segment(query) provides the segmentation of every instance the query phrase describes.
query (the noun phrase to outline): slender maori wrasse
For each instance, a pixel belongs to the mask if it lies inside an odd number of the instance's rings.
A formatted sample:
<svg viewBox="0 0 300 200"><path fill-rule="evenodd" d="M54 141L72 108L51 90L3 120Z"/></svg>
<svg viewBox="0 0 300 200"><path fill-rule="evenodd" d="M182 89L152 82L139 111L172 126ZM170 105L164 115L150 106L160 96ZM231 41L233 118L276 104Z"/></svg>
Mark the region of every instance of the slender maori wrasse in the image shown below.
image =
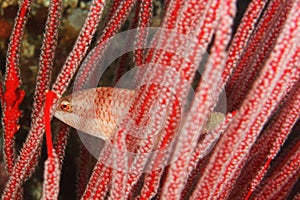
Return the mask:
<svg viewBox="0 0 300 200"><path fill-rule="evenodd" d="M119 121L127 112L131 104L134 97L134 90L106 87L98 87L73 93L73 94L67 96L60 99L57 105L56 111L54 115L58 119L76 129L105 140L109 140L114 132ZM224 119L224 114L213 112L210 117L205 128L208 132L209 131L217 127Z"/></svg>

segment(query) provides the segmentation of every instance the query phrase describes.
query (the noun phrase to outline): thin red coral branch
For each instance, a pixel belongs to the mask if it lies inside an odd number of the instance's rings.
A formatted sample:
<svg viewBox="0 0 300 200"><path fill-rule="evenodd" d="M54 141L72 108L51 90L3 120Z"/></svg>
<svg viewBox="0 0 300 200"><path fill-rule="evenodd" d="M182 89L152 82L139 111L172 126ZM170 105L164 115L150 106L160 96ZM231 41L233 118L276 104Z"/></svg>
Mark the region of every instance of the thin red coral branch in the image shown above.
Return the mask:
<svg viewBox="0 0 300 200"><path fill-rule="evenodd" d="M54 155L52 155L54 150L53 149L52 137L51 130L51 117L50 119L51 113L51 108L54 102L57 98L57 95L52 91L48 91L46 92L45 103L44 113L45 121L45 125L46 141L47 147L48 157L52 157Z"/></svg>
<svg viewBox="0 0 300 200"><path fill-rule="evenodd" d="M278 115L277 121L282 120L282 127L287 127L287 125L294 124L296 121L298 117L300 110L298 105L300 104L299 101L299 91L298 91L295 98L291 96L291 101L287 102L287 106L282 109L284 110L280 111L280 117ZM269 162L273 159L275 158L276 153L270 153L269 155L267 154L268 158L267 162L264 164L263 168L260 168L256 176L251 183L251 188L246 196L250 196L255 189L260 189L262 188L257 188L258 184L262 181L264 175L265 175L270 164ZM293 184L296 180L299 175L298 176L296 172L295 174L290 181L289 179L288 182L280 191L277 195L281 194L281 197L278 196L277 199L284 198L290 190ZM274 142L270 151L273 152L277 150L277 152L279 152L280 148L283 144L285 138L284 137L292 130L287 130L283 132L279 130L278 132L283 134L278 137L279 141ZM294 170L294 172L289 171L285 171L285 173L293 173L297 171L298 170ZM286 115L289 116L285 118L281 118L283 116L282 115ZM290 151L294 153L294 149ZM292 125L288 127L291 127L288 129L291 129ZM285 187L287 187L286 189L282 189Z"/></svg>
<svg viewBox="0 0 300 200"><path fill-rule="evenodd" d="M87 200L93 198L103 199L106 195L109 188L109 184L111 180L112 169L106 166L102 163L102 159L101 161L98 161L96 165L87 185L84 193L82 197L83 200Z"/></svg>
<svg viewBox="0 0 300 200"><path fill-rule="evenodd" d="M135 47L136 51L135 52L135 61L137 66L139 66L145 63L145 56L146 50L145 50L148 34L146 28L150 26L151 19L152 13L152 1L150 0L140 0L137 2L139 9L137 19L138 17L137 29L138 27L138 32L136 36Z"/></svg>
<svg viewBox="0 0 300 200"><path fill-rule="evenodd" d="M156 170L154 166L153 171L146 175L144 184L144 188L142 189L141 194L139 198L149 198L154 195L157 191L159 182L162 172L162 170ZM165 145L170 142L165 142L171 140L174 131L174 124L176 124L176 115L178 118L178 113L173 115L170 114L167 119L166 124L166 129L165 127L166 135L162 136L163 140L160 142L163 146L159 146L159 149L165 148ZM169 76L165 76L165 74L160 71L156 69L155 71L153 70L151 76L147 77L150 82L157 81L163 77L164 79L158 82L163 83L165 87L172 88L175 86L173 85L169 85ZM154 59L153 58L154 62L160 63L164 64L170 62L170 55L173 53L165 52L161 54L160 58ZM150 93L146 92L150 87L145 89L138 95L139 99L148 99L151 106L151 100L153 97L153 88ZM163 154L159 154L155 155L152 162L159 166L163 164L164 162ZM147 109L146 106L148 105L137 105L135 104L137 108L142 107L143 108L138 110L139 114L138 115L142 118ZM180 66L182 60L178 60L177 59L178 63L174 62L172 66L177 70ZM183 98L183 93L176 92L176 97L180 99ZM155 99L163 98L170 99L167 95L168 94L164 94L165 97L155 97ZM150 144L153 143L153 138L148 138ZM183 76L190 80L192 77L188 75ZM146 145L144 151L149 149L149 145ZM179 83L178 86L185 87L181 83ZM173 41L167 45L176 44L176 42L172 43ZM162 120L158 118L153 121ZM167 41L173 40L170 37ZM177 81L181 80L174 80L174 84ZM154 128L151 132L155 132ZM179 48L175 50L180 51ZM187 71L181 70L185 73ZM178 59L176 56L173 57ZM169 100L164 100L167 102ZM182 88L183 89L181 92L185 90ZM170 103L166 103L167 105ZM167 72L171 73L170 71ZM151 144L150 147L151 150ZM140 152L143 153L143 151Z"/></svg>
<svg viewBox="0 0 300 200"><path fill-rule="evenodd" d="M59 184L61 169L60 160L53 147L52 141L51 126L51 118L50 120L51 112L51 108L54 102L57 97L55 93L51 91L47 91L45 99L44 115L45 115L46 142L47 146L48 158L45 163L44 181L43 190L43 194L42 199L45 200L57 199L58 198L59 190Z"/></svg>
<svg viewBox="0 0 300 200"><path fill-rule="evenodd" d="M216 31L214 44L212 48L211 59L209 62L203 75L203 79L206 82L201 82L196 92L194 101L191 107L190 113L183 125L181 134L174 153L178 158L170 166L164 187L162 197L167 197L172 199L176 199L180 197L181 190L183 189L183 184L187 178L184 174L187 170L188 165L191 156L196 144L195 134L200 132L199 136L208 115L215 102L213 94L217 91L220 91L218 81L224 65L226 57L225 51L230 39L230 32L233 22L233 18L235 11L235 5L233 1L226 1L217 6L216 7L216 13L222 6L222 18L220 18L220 25ZM208 93L207 88L211 88ZM200 112L202 116L198 114Z"/></svg>
<svg viewBox="0 0 300 200"><path fill-rule="evenodd" d="M213 145L219 138L224 132L227 128L228 126L231 122L236 112L232 112L234 113L228 113L220 126L211 132L208 132L205 136L203 140L199 141L192 155L191 159L189 163L189 170L195 169L197 164L200 160L201 159L205 157L209 150L213 148Z"/></svg>
<svg viewBox="0 0 300 200"><path fill-rule="evenodd" d="M238 179L235 185L235 188L231 195L232 196L239 196L244 197L246 194L246 192L242 190L248 190L250 195L255 189L261 181L267 171L271 161L273 160L279 151L285 140L288 136L294 123L296 123L298 116L299 111L298 100L298 95L295 91L296 85L294 84L298 81L294 80L293 83L293 87L287 94L288 98L286 98L278 111L272 120L271 124L263 131L261 136L252 148L248 156L247 168L243 169L243 173ZM299 70L296 68L294 68L295 60L299 59L299 49L298 49L288 65L292 68L292 76L299 77ZM277 87L280 87L280 85L284 85L284 79L286 83L293 78L288 77L282 77L282 83L278 84ZM277 88L277 92L284 89Z"/></svg>
<svg viewBox="0 0 300 200"><path fill-rule="evenodd" d="M60 177L61 171L59 166L60 164L59 159L54 150L51 154L51 157L48 158L45 163L44 181L43 184L43 193L41 199L44 200L51 200L58 199L59 191L59 187Z"/></svg>
<svg viewBox="0 0 300 200"><path fill-rule="evenodd" d="M91 156L90 153L82 143L80 146L79 155L80 153L79 162L79 166L77 172L76 188L77 192L77 198L79 199L83 196L85 189L89 182L90 172L89 165L90 167L91 158L92 154Z"/></svg>
<svg viewBox="0 0 300 200"><path fill-rule="evenodd" d="M105 197L109 191L109 184L111 180L112 173L112 169L106 166L102 167L101 175L99 176L97 181L97 185L102 184L100 187L96 187L95 194L95 196L93 197L100 199ZM98 168L95 168L95 172L97 169Z"/></svg>
<svg viewBox="0 0 300 200"><path fill-rule="evenodd" d="M298 143L291 150L289 154L285 156L285 159L277 169L273 172L271 176L266 179L261 186L260 190L254 196L258 199L263 199L260 197L271 199L276 199L287 198L287 196L293 185L294 185L298 178L300 174L300 141L298 141ZM269 184L264 184L267 183Z"/></svg>
<svg viewBox="0 0 300 200"><path fill-rule="evenodd" d="M296 37L299 30L299 21L297 9L299 9L299 3L297 0L293 5L292 9L284 26L285 26L284 30L281 34L274 49L259 78L250 92L247 97L232 123L220 140L211 158L210 162L201 178L196 190L193 195L193 198L205 198L214 197L216 198L220 195L227 195L226 192L231 191L226 189L226 184L228 184L245 157L262 127L263 123L265 123L270 113L276 106L280 99L271 99L278 96L275 95L270 98L270 104L266 104L269 97L279 80L285 69L286 64L293 54L295 50L295 44L300 40ZM258 119L257 124L253 123L254 119ZM270 109L264 109L263 105L267 106ZM229 153L228 151L228 146L232 147ZM251 132L247 133L247 131L252 127ZM221 194L219 193L225 192L225 194Z"/></svg>
<svg viewBox="0 0 300 200"><path fill-rule="evenodd" d="M290 1L286 1L284 6L282 6L282 1L271 1L267 7L253 34L247 44L247 47L239 62L239 63L226 86L228 92L229 110L236 109L239 107L242 101L245 97L248 91L251 87L254 81L257 77L261 67L264 65L272 50L275 42L282 28L285 21L290 10L291 5Z"/></svg>
<svg viewBox="0 0 300 200"><path fill-rule="evenodd" d="M45 100L45 96L46 92L49 88L51 76L51 71L53 66L53 62L55 55L55 51L57 44L58 32L58 28L60 24L60 20L62 11L62 1L58 0L50 1L49 11L49 15L47 19L44 37L43 40L43 45L42 45L39 65L39 69L37 77L33 106L32 119L32 125L38 117L38 116L42 110ZM38 159L40 155L40 151L38 149L34 154L28 168L26 173L28 178L34 169L38 162Z"/></svg>
<svg viewBox="0 0 300 200"><path fill-rule="evenodd" d="M231 122L236 112L232 112L234 113L228 113L225 119L218 127L210 131L209 130L205 130L206 134L205 133L204 139L199 139L198 143L191 157L187 171L189 175L189 176L185 185L184 184L184 188L181 193L181 198L188 198L191 194L191 192L194 188L195 183L197 183L199 177L202 172L203 164L208 157L207 155L211 149L212 149L219 138L224 132L227 128L228 126Z"/></svg>
<svg viewBox="0 0 300 200"><path fill-rule="evenodd" d="M19 64L19 57L22 40L31 2L30 0L24 0L21 4L16 18L15 23L10 40L9 48L6 63L6 67L5 80L4 84L5 90L2 97L2 84L1 87L1 103L3 107L3 116L2 120L4 139L4 150L5 166L9 175L12 175L16 157L15 153L15 149L14 136L19 129L19 119L23 113L19 109L19 107L22 102L26 92L20 89L21 84ZM22 194L19 188L15 189L18 193L17 198L21 198Z"/></svg>
<svg viewBox="0 0 300 200"><path fill-rule="evenodd" d="M91 5L90 11L87 18L84 26L80 34L74 47L74 49L71 53L64 66L62 72L54 84L53 89L58 96L60 96L70 82L71 78L74 74L76 69L79 65L84 56L83 50L87 51L87 48L91 41L100 17L102 13L104 4L103 1L98 1L94 0L96 1ZM32 126L23 148L14 169L14 171L8 182L7 186L4 192L4 197L9 199L14 197L15 193L15 187L20 185L32 167L28 165L32 163L32 159L37 158L36 154L37 154L41 143L42 135L44 127L44 122L42 112L38 115L40 116L35 119L35 122Z"/></svg>
<svg viewBox="0 0 300 200"><path fill-rule="evenodd" d="M67 144L67 140L69 136L70 128L70 127L65 124L61 124L60 128L58 132L55 136L54 143L54 148L59 159L60 163L60 168L62 167L63 159L64 161L65 152Z"/></svg>
<svg viewBox="0 0 300 200"><path fill-rule="evenodd" d="M58 31L56 29L59 25L60 16L62 11L62 1L51 1L49 9L49 16L46 23L45 34L43 40L44 41L42 49L42 53L40 57L40 61L39 66L40 66L37 78L37 83L35 91L35 95L34 104L32 116L32 123L33 125L39 114L41 113L43 104L44 103L46 90L49 89L50 80L52 65L53 65L52 61L54 58L54 53L57 43L56 43ZM41 149L40 143L36 143L39 145L36 150L33 154L26 170L26 174L25 179L29 177L32 173L37 165L40 155Z"/></svg>
<svg viewBox="0 0 300 200"><path fill-rule="evenodd" d="M163 19L162 26L164 28L170 29L174 28L174 26L181 10L183 8L184 2L185 1L175 0L170 0L167 4L167 10Z"/></svg>
<svg viewBox="0 0 300 200"><path fill-rule="evenodd" d="M79 35L74 46L65 63L59 75L54 83L52 87L54 92L56 92L58 96L61 96L66 89L75 73L77 69L86 55L88 48L92 41L95 32L99 22L102 15L105 4L105 0L94 0L91 6L87 17Z"/></svg>
<svg viewBox="0 0 300 200"><path fill-rule="evenodd" d="M58 29L60 25L60 22L63 5L62 1L58 0L54 0L50 2L48 18L46 24L45 32L42 45L40 58L39 65L39 69L36 82L37 84L35 89L34 98L32 118L33 120L37 118L43 107L45 100L45 96L46 90L49 90L50 88L51 71L53 66L53 62L55 57L55 52L57 44L58 38Z"/></svg>
<svg viewBox="0 0 300 200"><path fill-rule="evenodd" d="M228 57L226 63L222 76L222 80L223 85L226 83L232 73L238 65L239 61L239 60L244 52L257 22L260 18L259 18L261 13L267 2L266 0L253 0L249 5L243 17L235 35L232 42L231 42L228 53Z"/></svg>
<svg viewBox="0 0 300 200"><path fill-rule="evenodd" d="M15 160L14 145L13 137L19 128L18 122L20 117L22 113L19 109L19 107L22 102L25 95L24 91L20 89L21 84L19 64L19 58L21 43L23 37L25 25L27 21L27 17L28 15L31 2L30 0L24 0L21 4L17 15L15 24L12 33L10 40L9 48L6 63L6 69L4 86L5 88L2 101L3 109L3 117L2 119L4 134L5 157L6 167L10 175L12 172Z"/></svg>
<svg viewBox="0 0 300 200"><path fill-rule="evenodd" d="M113 147L111 155L114 160L113 163L113 168L111 185L110 194L107 198L111 200L117 199L115 200L120 200L124 198L125 191L128 173L128 158L127 156L125 134L124 135L122 131L120 131L115 135L114 142L114 147Z"/></svg>
<svg viewBox="0 0 300 200"><path fill-rule="evenodd" d="M128 16L136 0L129 0L127 1L122 1L118 7L118 8L111 18L108 22L107 25L103 31L103 32L97 41L96 47L94 48L92 53L88 55L88 58L86 58L88 61L84 66L83 70L80 70L76 83L75 88L80 89L84 88L84 85L87 80L91 81L91 79L97 79L99 77L93 77L98 74L95 72L97 65L94 63L97 63L103 54L109 42L109 39L115 35L118 32Z"/></svg>
<svg viewBox="0 0 300 200"><path fill-rule="evenodd" d="M279 80L271 94L269 100L268 98L266 105L261 109L265 112L261 112L255 120L254 125L250 128L249 133L255 133L257 129L257 127L262 127L262 123L263 119L264 121L263 116L265 113L267 111L271 113L274 108L271 108L272 104L274 107L274 102L280 102L280 101L285 93L284 91L286 90L290 79L293 74L296 74L297 74L294 69L294 73L291 69L292 66L288 65L288 66ZM263 166L262 165L262 169L258 174L258 176L256 180L255 179L252 181L260 181L262 178L272 159L271 157L263 157L261 161L261 162L265 162ZM265 149L261 150L264 151L262 152L258 151L255 152L250 156L247 158L251 161L253 158L253 161L259 159L263 153L264 152L270 150L271 146L268 146L272 144L266 144ZM251 168L252 167L248 166L248 170L255 171L255 167ZM229 183L230 184L232 188L234 184L230 183ZM290 133L286 130L285 134L286 134ZM256 166L260 166L259 162ZM298 118L296 117L295 121ZM278 136L279 140L280 136ZM264 146L260 146L261 148ZM233 176L236 177L237 175ZM248 175L250 174L249 172Z"/></svg>

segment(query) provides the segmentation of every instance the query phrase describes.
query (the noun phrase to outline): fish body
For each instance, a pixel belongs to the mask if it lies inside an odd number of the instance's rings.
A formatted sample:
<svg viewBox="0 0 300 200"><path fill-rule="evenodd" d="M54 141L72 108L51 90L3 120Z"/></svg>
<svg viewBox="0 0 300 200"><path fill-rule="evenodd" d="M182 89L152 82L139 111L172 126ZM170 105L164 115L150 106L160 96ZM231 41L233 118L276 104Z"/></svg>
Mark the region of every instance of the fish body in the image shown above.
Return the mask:
<svg viewBox="0 0 300 200"><path fill-rule="evenodd" d="M54 116L63 122L79 130L94 136L107 140L109 139L115 130L118 121L123 114L127 112L134 94L134 91L132 90L117 88L105 87L99 87L76 92L75 92L59 100Z"/></svg>
<svg viewBox="0 0 300 200"><path fill-rule="evenodd" d="M109 140L117 127L118 122L127 112L134 98L134 90L106 87L99 87L76 92L60 99L57 105L56 111L54 115L58 119L76 129L105 140ZM213 130L225 119L223 113L213 112L208 120L205 128L206 132Z"/></svg>

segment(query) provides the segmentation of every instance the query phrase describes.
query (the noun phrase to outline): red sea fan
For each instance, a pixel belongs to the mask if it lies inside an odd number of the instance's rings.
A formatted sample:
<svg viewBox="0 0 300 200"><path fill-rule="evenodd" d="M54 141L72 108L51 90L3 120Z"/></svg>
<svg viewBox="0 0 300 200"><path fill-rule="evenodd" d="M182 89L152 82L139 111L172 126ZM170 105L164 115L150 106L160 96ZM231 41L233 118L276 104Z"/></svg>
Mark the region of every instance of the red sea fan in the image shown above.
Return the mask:
<svg viewBox="0 0 300 200"><path fill-rule="evenodd" d="M95 154L81 143L77 169L77 199L285 199L290 198L299 199L300 151L299 123L300 101L300 0L251 0L240 21L236 6L241 3L233 0L166 0L159 9L163 12L160 26L155 29L149 27L153 21L161 18L153 18L154 8L161 1L139 0L94 0L90 2L87 16L74 45L60 71L51 85L51 74L57 71L54 66L57 49L60 23L63 17L63 1L51 0L42 43L29 131L20 151L16 144L17 133L22 125L22 113L20 107L26 93L22 89L20 66L21 47L31 6L36 6L29 0L23 0L20 4L10 39L7 55L4 80L1 79L1 94L4 162L8 179L0 172L1 184L5 184L1 198L7 200L25 198L24 185L36 169L43 168L37 164L42 159L43 136L46 132L47 158L45 162L41 199L71 198L63 190L65 181L60 181L70 164L64 159L70 127L62 123L59 130L53 133L53 146L50 121L55 111L57 102L71 86L75 91L97 86L102 64L114 57L109 52L114 40L124 33L126 28L132 29L118 47L124 42L128 52L120 50L119 62L115 62L116 87L121 86L128 70L128 63L132 62L137 72L134 76L125 80L135 86L132 101L122 99L121 90L113 89L119 99L118 104L109 101L97 102L108 121L123 100L128 107L120 120L114 123L115 132L97 149ZM87 116L93 116L88 100L77 102ZM223 114L218 113L223 87L227 96L226 102L223 102ZM100 99L112 97L114 92L108 94L104 92ZM91 157L91 153L97 158L96 164ZM99 113L97 120L104 120ZM78 93L74 92L72 98L76 98ZM199 70L200 66L205 66L203 71Z"/></svg>

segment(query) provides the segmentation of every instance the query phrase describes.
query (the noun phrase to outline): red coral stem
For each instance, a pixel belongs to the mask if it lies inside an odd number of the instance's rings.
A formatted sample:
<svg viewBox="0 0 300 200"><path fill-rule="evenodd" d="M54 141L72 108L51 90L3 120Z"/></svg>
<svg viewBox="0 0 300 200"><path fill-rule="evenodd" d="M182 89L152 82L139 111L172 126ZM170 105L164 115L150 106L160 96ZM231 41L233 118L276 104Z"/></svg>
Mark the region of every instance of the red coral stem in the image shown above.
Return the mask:
<svg viewBox="0 0 300 200"><path fill-rule="evenodd" d="M46 139L47 149L48 155L49 157L53 157L53 145L52 141L51 126L51 113L50 115L51 108L54 102L57 97L57 95L52 91L47 91L46 93L46 97L44 113L45 121Z"/></svg>

